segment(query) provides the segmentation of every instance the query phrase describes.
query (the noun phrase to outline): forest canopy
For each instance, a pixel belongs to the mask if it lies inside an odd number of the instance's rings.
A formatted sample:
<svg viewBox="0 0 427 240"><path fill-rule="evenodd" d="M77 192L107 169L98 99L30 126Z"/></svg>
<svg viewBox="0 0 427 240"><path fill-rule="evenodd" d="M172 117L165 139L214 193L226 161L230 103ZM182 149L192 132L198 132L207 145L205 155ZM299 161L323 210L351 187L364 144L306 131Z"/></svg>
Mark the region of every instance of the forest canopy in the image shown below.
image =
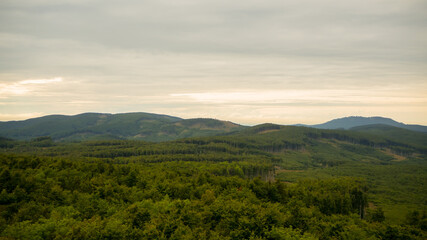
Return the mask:
<svg viewBox="0 0 427 240"><path fill-rule="evenodd" d="M309 130L305 128L283 129L266 125L243 133L227 136L183 139L171 142L153 143L122 140L58 143L47 137L38 138L28 142L18 142L2 139L0 158L1 171L0 176L0 236L16 239L426 239L427 222L422 183L425 179L425 171L423 149L417 145L396 143L359 134L347 134L343 131ZM412 172L421 183L407 184L409 200L404 196L396 197L382 180L392 178L384 172L395 168L401 169L402 173L413 168L420 169ZM407 207L394 222L389 206L393 205ZM371 179L362 174L368 166L379 175ZM400 153L406 160L396 161L386 150ZM395 188L405 183L399 178Z"/></svg>

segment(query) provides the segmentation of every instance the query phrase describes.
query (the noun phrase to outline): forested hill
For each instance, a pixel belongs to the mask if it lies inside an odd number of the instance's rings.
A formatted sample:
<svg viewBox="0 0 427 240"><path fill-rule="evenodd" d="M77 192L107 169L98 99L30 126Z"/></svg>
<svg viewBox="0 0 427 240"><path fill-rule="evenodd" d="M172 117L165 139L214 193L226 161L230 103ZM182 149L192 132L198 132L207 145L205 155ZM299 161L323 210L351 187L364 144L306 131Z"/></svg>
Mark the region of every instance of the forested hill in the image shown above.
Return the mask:
<svg viewBox="0 0 427 240"><path fill-rule="evenodd" d="M0 137L18 140L30 140L36 138L49 136L55 141L61 141L68 142L73 141L96 140L141 140L155 142L168 141L185 138L205 136L215 136L233 133L246 129L250 132L258 128L249 128L232 122L206 118L184 119L172 116L138 112L136 113L108 114L100 113L85 113L73 116L57 115L52 115L20 121L0 122ZM368 132L373 135L385 136L398 139L404 135L408 141L417 141L416 132L427 133L427 126L403 124L388 118L378 117L344 117L346 118L335 119L322 124L312 125L300 125L303 126L321 129L344 129L359 132Z"/></svg>
<svg viewBox="0 0 427 240"><path fill-rule="evenodd" d="M116 140L73 142L54 142L48 136L26 141L16 141L0 138L0 238L12 239L302 239L427 239L427 216L425 183L427 183L427 151L425 145L415 143L411 140L378 134L378 126L355 131L318 129L303 127L263 124L222 136L196 137L163 142ZM193 126L199 123L195 120L183 123ZM424 138L418 141L425 142L427 133Z"/></svg>
<svg viewBox="0 0 427 240"><path fill-rule="evenodd" d="M376 124L380 124L397 127L420 132L427 132L427 126L417 125L406 124L395 121L393 119L381 117L367 117L354 116L350 117L347 117L335 119L322 124L310 125L309 127L317 128L322 129L349 129L360 126Z"/></svg>
<svg viewBox="0 0 427 240"><path fill-rule="evenodd" d="M20 121L0 122L0 136L13 139L22 140L27 140L44 136L49 136L56 141L67 141L121 139L130 139L150 141L165 141L188 137L205 136L217 135L232 132L245 127L230 122L211 119L183 119L171 116L147 113L132 113L114 114L92 113L85 113L73 116L55 115L47 116Z"/></svg>
<svg viewBox="0 0 427 240"><path fill-rule="evenodd" d="M402 128L381 124L374 124L370 125L367 125L355 127L350 129L350 131L364 133L368 133L374 135L386 137L395 141L399 141L409 143L414 145L423 146L427 146L427 132L418 132L409 130Z"/></svg>

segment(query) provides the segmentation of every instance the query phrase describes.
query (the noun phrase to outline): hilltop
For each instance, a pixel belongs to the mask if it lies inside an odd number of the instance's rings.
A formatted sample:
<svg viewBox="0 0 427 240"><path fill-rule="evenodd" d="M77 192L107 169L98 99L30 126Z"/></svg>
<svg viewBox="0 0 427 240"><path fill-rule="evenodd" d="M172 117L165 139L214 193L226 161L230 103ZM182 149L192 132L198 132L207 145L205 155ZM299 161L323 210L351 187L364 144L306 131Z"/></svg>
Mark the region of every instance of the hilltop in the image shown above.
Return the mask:
<svg viewBox="0 0 427 240"><path fill-rule="evenodd" d="M228 135L234 133L253 133L259 131L264 133L277 131L283 125L269 124L262 124L251 128L227 121L205 118L184 119L173 116L149 113L137 112L133 113L110 114L102 113L85 113L72 116L60 115L52 115L20 121L0 122L0 137L17 140L31 140L36 138L49 136L54 142L63 142L93 140L140 140L154 142L161 142L194 137ZM332 120L322 124L310 125L298 125L318 129L338 129L381 136L396 141L404 140L420 147L427 145L425 138L427 131L427 126L403 124L385 117L346 117Z"/></svg>
<svg viewBox="0 0 427 240"><path fill-rule="evenodd" d="M45 136L49 136L56 141L68 141L120 139L152 141L167 141L176 139L189 137L218 135L228 133L242 129L245 127L231 122L205 118L186 119L165 115L138 112L138 113L107 114L103 113L85 113L73 116L57 115L52 115L20 121L0 122L0 136L18 140L28 140L39 137Z"/></svg>
<svg viewBox="0 0 427 240"><path fill-rule="evenodd" d="M370 117L350 116L352 117L347 117L335 119L322 124L310 125L305 125L305 126L322 129L350 129L355 127L368 125L379 124L397 127L420 132L427 132L427 126L418 125L414 125L401 123L389 118L379 117Z"/></svg>

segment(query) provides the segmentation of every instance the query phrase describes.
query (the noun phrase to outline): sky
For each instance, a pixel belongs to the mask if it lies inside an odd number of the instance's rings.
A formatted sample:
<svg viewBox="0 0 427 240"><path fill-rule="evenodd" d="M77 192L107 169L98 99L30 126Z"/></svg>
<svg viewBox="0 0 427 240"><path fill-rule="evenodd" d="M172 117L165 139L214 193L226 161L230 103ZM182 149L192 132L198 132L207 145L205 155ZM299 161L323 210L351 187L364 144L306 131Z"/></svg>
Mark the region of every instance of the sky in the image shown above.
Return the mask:
<svg viewBox="0 0 427 240"><path fill-rule="evenodd" d="M167 0L1 0L0 5L0 121L20 120L52 114L72 115L87 112L117 113L130 112L150 112L187 118L208 117L250 125L269 122L281 124L314 124L345 116L384 116L406 123L427 125L427 0L294 0Z"/></svg>

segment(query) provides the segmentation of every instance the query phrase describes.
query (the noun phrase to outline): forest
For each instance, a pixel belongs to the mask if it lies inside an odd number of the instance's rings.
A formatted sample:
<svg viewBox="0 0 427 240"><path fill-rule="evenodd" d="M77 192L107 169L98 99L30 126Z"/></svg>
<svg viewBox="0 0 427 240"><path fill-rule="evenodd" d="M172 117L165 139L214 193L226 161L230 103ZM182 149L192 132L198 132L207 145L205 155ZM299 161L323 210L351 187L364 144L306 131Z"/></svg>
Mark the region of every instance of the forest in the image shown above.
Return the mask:
<svg viewBox="0 0 427 240"><path fill-rule="evenodd" d="M222 136L196 137L156 143L133 140L108 140L73 142L57 142L48 137L41 137L26 141L16 141L0 138L0 236L4 239L427 239L426 185L427 179L425 135L395 135L339 130L322 130L303 127L290 127L265 124Z"/></svg>

